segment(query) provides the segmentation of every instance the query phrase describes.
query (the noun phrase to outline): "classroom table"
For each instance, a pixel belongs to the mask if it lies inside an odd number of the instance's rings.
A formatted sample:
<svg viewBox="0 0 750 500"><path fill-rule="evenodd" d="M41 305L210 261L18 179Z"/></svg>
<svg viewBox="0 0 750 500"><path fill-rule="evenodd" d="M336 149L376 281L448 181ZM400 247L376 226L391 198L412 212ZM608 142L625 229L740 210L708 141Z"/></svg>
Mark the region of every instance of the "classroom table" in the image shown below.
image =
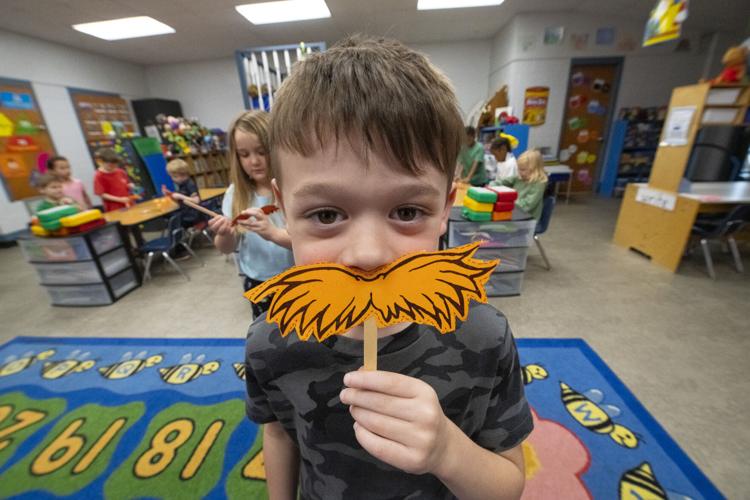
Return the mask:
<svg viewBox="0 0 750 500"><path fill-rule="evenodd" d="M692 228L699 213L726 212L731 209L731 205L750 204L750 182L712 182L710 183L692 183L685 192L671 192L653 188L644 183L632 183L627 185L616 227L614 241L618 245L635 250L651 259L652 261L676 273L690 238Z"/></svg>
<svg viewBox="0 0 750 500"><path fill-rule="evenodd" d="M567 180L566 195L566 204L568 204L570 197L572 184L573 172L571 168L565 165L559 164L561 165L552 165L544 166L544 169L549 178L549 182L553 182L555 185L555 197L558 197L559 185L559 181Z"/></svg>
<svg viewBox="0 0 750 500"><path fill-rule="evenodd" d="M201 201L207 201L222 195L226 192L227 188L223 187L217 188L199 188L199 194Z"/></svg>

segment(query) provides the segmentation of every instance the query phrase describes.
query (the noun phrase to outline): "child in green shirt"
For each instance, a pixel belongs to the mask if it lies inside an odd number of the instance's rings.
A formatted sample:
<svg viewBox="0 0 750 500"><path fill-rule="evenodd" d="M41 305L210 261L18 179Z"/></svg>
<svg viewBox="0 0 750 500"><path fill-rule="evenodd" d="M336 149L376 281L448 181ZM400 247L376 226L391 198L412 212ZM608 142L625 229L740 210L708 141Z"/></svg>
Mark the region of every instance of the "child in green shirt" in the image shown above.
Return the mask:
<svg viewBox="0 0 750 500"><path fill-rule="evenodd" d="M502 179L499 183L493 184L507 186L513 188L518 192L518 197L515 204L538 220L541 215L543 204L543 199L547 181L547 176L543 168L543 161L541 153L536 150L530 150L521 154L517 161L518 171L518 175Z"/></svg>
<svg viewBox="0 0 750 500"><path fill-rule="evenodd" d="M77 205L72 199L65 196L63 190L63 184L52 172L41 175L37 182L37 187L45 198L36 206L36 212L62 205Z"/></svg>
<svg viewBox="0 0 750 500"><path fill-rule="evenodd" d="M469 183L474 186L483 186L487 184L488 178L484 163L484 149L481 143L476 141L476 131L474 127L469 126L465 128L465 134L464 142L460 151L458 159L461 167L460 182Z"/></svg>

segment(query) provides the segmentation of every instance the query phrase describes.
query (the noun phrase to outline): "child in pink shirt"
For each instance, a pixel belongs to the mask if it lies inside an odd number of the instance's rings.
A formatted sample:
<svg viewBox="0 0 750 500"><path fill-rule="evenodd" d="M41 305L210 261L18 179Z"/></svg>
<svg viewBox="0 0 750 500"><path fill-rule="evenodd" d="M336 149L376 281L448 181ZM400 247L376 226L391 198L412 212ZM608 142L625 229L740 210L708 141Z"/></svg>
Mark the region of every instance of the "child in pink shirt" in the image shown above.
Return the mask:
<svg viewBox="0 0 750 500"><path fill-rule="evenodd" d="M91 208L92 204L90 199L81 180L72 177L70 164L66 158L61 156L53 156L47 162L47 167L49 172L59 179L62 184L64 196L70 198L76 202L83 210L87 210Z"/></svg>

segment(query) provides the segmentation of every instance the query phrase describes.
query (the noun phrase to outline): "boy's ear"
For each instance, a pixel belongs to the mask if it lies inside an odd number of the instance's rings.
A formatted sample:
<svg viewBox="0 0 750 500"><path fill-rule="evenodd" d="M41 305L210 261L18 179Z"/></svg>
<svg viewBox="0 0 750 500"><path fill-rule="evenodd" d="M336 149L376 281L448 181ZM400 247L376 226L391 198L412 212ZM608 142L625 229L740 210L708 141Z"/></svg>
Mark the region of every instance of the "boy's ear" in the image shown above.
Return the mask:
<svg viewBox="0 0 750 500"><path fill-rule="evenodd" d="M283 200L280 189L279 190L278 183L274 177L271 181L271 185L274 198L277 202L281 210L286 217L286 213Z"/></svg>
<svg viewBox="0 0 750 500"><path fill-rule="evenodd" d="M441 217L441 234L444 234L447 230L447 223L450 213L455 201L457 193L457 186L456 182L452 182L450 188L447 198L445 207Z"/></svg>

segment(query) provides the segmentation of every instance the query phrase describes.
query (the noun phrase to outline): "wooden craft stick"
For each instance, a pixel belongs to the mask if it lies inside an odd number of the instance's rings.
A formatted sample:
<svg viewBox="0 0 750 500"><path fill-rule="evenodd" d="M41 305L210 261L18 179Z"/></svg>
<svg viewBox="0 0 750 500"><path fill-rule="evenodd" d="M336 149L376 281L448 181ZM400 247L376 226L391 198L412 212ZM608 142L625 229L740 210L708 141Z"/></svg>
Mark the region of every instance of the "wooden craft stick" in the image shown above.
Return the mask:
<svg viewBox="0 0 750 500"><path fill-rule="evenodd" d="M372 371L377 370L377 347L378 343L377 330L377 324L374 314L364 321L364 370Z"/></svg>
<svg viewBox="0 0 750 500"><path fill-rule="evenodd" d="M188 197L179 193L171 193L171 196L173 199L181 201L192 208L212 217L216 217L220 215L200 205L195 203Z"/></svg>

